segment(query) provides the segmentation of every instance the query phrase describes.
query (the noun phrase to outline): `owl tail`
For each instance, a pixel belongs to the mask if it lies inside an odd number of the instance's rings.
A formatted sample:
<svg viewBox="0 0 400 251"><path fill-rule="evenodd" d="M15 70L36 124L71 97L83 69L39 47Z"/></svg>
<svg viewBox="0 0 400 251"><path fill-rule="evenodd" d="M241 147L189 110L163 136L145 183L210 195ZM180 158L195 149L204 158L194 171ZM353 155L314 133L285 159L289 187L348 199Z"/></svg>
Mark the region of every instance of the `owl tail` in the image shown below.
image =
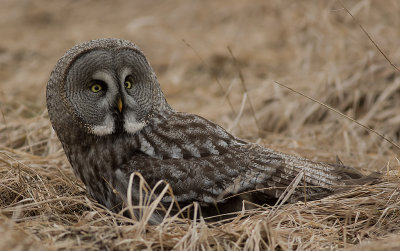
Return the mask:
<svg viewBox="0 0 400 251"><path fill-rule="evenodd" d="M345 191L356 187L357 186L377 183L383 175L375 172L367 176L363 174L354 168L346 166L340 161L334 164L315 162L305 159L283 154L280 154L283 160L281 169L276 172L276 177L271 179L282 184L276 184L277 182L271 182L275 185L284 185L291 181L292 186L296 178L297 178L296 188L293 188L292 194L288 200L292 202L302 200L306 201L320 199L334 193ZM278 188L275 192L274 197L280 199L282 195L287 189Z"/></svg>
<svg viewBox="0 0 400 251"><path fill-rule="evenodd" d="M278 200L282 199L282 196L287 196L286 201L291 202L302 200L306 201L320 199L336 192L347 190L360 185L377 183L382 175L378 173L373 173L367 177L354 168L343 165L340 160L336 164L331 164L313 161L299 157L277 152L267 148L259 149L255 149L256 160L254 163L255 175L261 176L258 173L262 172L263 167L268 173L263 180L258 179L258 181L254 188L251 201L261 203L273 204Z"/></svg>

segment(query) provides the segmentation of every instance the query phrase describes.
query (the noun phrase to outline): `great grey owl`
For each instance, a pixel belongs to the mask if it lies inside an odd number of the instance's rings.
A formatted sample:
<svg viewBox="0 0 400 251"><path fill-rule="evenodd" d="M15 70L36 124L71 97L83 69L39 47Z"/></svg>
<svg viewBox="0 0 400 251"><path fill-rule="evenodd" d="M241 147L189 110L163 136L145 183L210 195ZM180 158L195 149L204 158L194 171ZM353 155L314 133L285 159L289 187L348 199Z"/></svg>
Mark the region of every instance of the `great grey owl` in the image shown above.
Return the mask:
<svg viewBox="0 0 400 251"><path fill-rule="evenodd" d="M331 164L319 163L285 154L236 138L216 124L199 116L175 111L167 103L153 70L141 50L134 44L126 40L114 39L100 39L79 44L70 49L58 62L51 74L47 87L47 104L51 123L61 142L70 163L78 177L84 182L90 195L99 202L113 211L118 212L127 202L129 178L132 173L140 173L152 188L160 179L166 181L172 188L174 197L181 207L197 201L202 213L206 216L240 210L243 199L260 204L276 200L297 177L297 186L292 193L292 199L304 198L315 199L330 193L352 180L362 180L363 176L355 170L339 164ZM136 180L131 187L130 193L133 204L140 202L139 184ZM173 197L165 194L160 204L169 205ZM151 218L151 222L159 222L162 216L157 210Z"/></svg>

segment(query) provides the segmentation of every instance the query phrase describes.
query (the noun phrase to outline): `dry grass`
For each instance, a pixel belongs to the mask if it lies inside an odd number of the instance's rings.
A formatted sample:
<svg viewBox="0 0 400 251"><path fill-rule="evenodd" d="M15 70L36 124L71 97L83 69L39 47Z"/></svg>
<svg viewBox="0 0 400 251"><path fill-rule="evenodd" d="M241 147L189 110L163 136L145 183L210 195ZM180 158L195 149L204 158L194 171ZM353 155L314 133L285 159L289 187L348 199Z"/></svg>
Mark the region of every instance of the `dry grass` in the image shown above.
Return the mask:
<svg viewBox="0 0 400 251"><path fill-rule="evenodd" d="M337 1L240 1L216 1L190 2L177 0L167 1L70 1L19 1L5 0L0 3L0 162L0 250L75 249L224 249L253 250L260 249L303 250L336 249L399 250L400 215L398 150L392 145L323 107L273 83L278 81L317 99L366 125L396 142L400 139L400 75L379 52ZM169 101L176 109L196 113L220 123L237 135L287 153L298 154L315 160L332 161L338 156L345 164L355 166L366 172L383 169L387 174L380 184L360 187L319 201L260 208L242 213L231 222L209 223L170 218L158 226L149 225L144 221L134 221L108 211L87 197L83 184L75 178L49 122L44 97L45 83L56 60L73 44L98 37L117 37L129 39L139 44L151 61ZM364 0L343 2L395 65L400 65L398 43L400 35L399 3L395 0L373 1ZM246 96L252 101L258 122L257 126L248 102L241 103ZM245 95L239 72L242 72L247 91ZM228 50L228 45L236 57L235 63Z"/></svg>

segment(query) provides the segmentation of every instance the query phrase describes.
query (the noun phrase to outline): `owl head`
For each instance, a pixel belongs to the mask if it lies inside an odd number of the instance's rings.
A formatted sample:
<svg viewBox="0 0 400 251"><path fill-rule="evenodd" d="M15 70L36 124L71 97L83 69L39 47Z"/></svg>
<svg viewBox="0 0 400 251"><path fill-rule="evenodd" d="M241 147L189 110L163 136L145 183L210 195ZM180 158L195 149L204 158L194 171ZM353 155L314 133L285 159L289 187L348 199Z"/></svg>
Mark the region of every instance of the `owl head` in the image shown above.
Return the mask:
<svg viewBox="0 0 400 251"><path fill-rule="evenodd" d="M134 134L145 126L154 113L170 109L165 99L155 74L146 58L137 46L129 41L111 38L90 41L74 46L59 60L51 74L47 87L47 102L50 119L58 135L60 130L80 130L86 133L101 136L122 132Z"/></svg>

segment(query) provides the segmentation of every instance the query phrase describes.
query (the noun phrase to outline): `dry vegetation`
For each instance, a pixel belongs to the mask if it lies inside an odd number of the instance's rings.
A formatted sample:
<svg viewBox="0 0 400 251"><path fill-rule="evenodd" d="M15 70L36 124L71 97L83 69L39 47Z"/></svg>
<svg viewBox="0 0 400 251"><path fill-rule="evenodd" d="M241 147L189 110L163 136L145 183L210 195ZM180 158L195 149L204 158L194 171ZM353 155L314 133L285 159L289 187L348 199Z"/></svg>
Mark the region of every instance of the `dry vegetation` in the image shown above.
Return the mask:
<svg viewBox="0 0 400 251"><path fill-rule="evenodd" d="M310 250L329 249L399 250L400 246L400 205L398 149L357 125L313 102L273 83L278 81L319 100L352 117L396 142L400 139L400 75L379 52L337 1L239 1L187 1L183 0L125 1L46 1L2 0L0 6L0 250L77 249L113 250L138 249L246 249ZM49 122L45 104L45 86L52 67L65 51L76 43L100 37L120 37L136 42L149 58L171 105L178 110L196 113L221 124L239 136L281 151L323 161L334 161L337 155L345 164L354 166L366 173L382 169L387 174L380 184L360 187L318 201L260 208L254 211L244 212L231 222L215 224L170 218L158 226L147 225L144 220L139 222L111 214L88 197L81 182L75 178ZM400 4L397 0L369 1L343 1L352 13L395 64L399 66ZM256 123L248 102L241 105L245 95L252 101L257 119ZM244 95L239 72L243 74L248 93ZM229 52L228 47L234 52L236 64Z"/></svg>

